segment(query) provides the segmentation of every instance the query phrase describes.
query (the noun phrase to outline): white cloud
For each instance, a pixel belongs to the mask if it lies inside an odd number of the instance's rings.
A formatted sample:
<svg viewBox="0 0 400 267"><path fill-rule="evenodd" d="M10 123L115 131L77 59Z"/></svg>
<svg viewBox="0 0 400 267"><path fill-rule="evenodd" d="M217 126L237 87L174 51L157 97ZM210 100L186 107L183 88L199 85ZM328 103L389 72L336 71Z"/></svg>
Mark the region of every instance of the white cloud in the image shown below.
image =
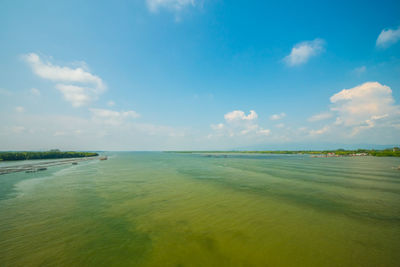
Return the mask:
<svg viewBox="0 0 400 267"><path fill-rule="evenodd" d="M195 6L197 1L193 0L146 0L147 5L150 11L152 12L156 12L161 8L163 8L175 11L179 11L186 7L191 6Z"/></svg>
<svg viewBox="0 0 400 267"><path fill-rule="evenodd" d="M86 105L92 101L96 96L96 92L92 92L91 88L87 88L73 85L57 84L56 87L63 95L64 99L72 104L74 107L78 107Z"/></svg>
<svg viewBox="0 0 400 267"><path fill-rule="evenodd" d="M329 134L335 138L343 137L348 138L354 137L370 129L385 131L386 135L399 135L396 125L400 122L400 106L396 105L392 96L392 91L390 87L376 82L367 82L358 86L348 89L344 89L330 97L331 105L331 112L335 117L335 121L318 130L311 130L310 135L318 135ZM319 119L324 119L329 113L322 113L309 118ZM368 134L377 134L372 132Z"/></svg>
<svg viewBox="0 0 400 267"><path fill-rule="evenodd" d="M115 105L115 102L111 100L107 102L107 106L111 107Z"/></svg>
<svg viewBox="0 0 400 267"><path fill-rule="evenodd" d="M89 109L92 114L94 120L98 122L101 122L108 125L121 125L127 121L128 119L132 119L140 117L140 115L136 112L131 110L127 111L116 111L105 109L96 109L92 108L90 109Z"/></svg>
<svg viewBox="0 0 400 267"><path fill-rule="evenodd" d="M105 86L103 82L99 77L88 72L79 67L74 69L67 67L62 67L54 65L49 62L43 62L38 55L34 53L27 54L23 58L29 63L33 70L35 74L42 78L50 80L57 82L63 82L92 84L96 86L96 88L105 89Z"/></svg>
<svg viewBox="0 0 400 267"><path fill-rule="evenodd" d="M100 77L94 75L80 67L75 68L56 66L49 62L44 62L36 53L31 53L23 56L24 60L30 65L35 74L44 79L59 83L55 87L63 93L64 99L70 102L75 107L89 104L91 101L96 100L98 96L106 90L106 86Z"/></svg>
<svg viewBox="0 0 400 267"><path fill-rule="evenodd" d="M328 119L332 117L333 117L334 114L331 112L325 112L317 114L316 114L312 116L307 120L311 122L312 122L324 120Z"/></svg>
<svg viewBox="0 0 400 267"><path fill-rule="evenodd" d="M330 100L333 105L331 110L336 112L338 114L337 119L337 124L352 125L357 124L371 118L373 116L380 116L384 114L390 114L398 110L398 106L395 106L391 88L385 85L382 85L377 82L368 82L350 89L344 89L330 98Z"/></svg>
<svg viewBox="0 0 400 267"><path fill-rule="evenodd" d="M229 112L224 115L225 121L227 123L212 124L211 127L215 133L208 136L210 138L217 136L221 137L224 136L232 137L245 136L251 137L260 136L266 136L270 134L270 130L260 127L256 122L258 117L257 113L252 109L247 116L244 111L238 110L234 110L236 111Z"/></svg>
<svg viewBox="0 0 400 267"><path fill-rule="evenodd" d="M211 128L214 130L221 130L226 126L222 123L220 123L215 125L213 124L212 123Z"/></svg>
<svg viewBox="0 0 400 267"><path fill-rule="evenodd" d="M257 134L262 135L268 136L271 132L269 129L258 129L257 132Z"/></svg>
<svg viewBox="0 0 400 267"><path fill-rule="evenodd" d="M30 91L31 94L35 96L40 96L41 93L40 92L37 88L31 88Z"/></svg>
<svg viewBox="0 0 400 267"><path fill-rule="evenodd" d="M400 40L400 26L396 29L383 29L379 35L376 41L376 45L377 47L386 48L394 44Z"/></svg>
<svg viewBox="0 0 400 267"><path fill-rule="evenodd" d="M280 124L276 124L275 127L278 128L284 128L285 126L285 124L283 123L278 123Z"/></svg>
<svg viewBox="0 0 400 267"><path fill-rule="evenodd" d="M231 121L249 120L253 120L257 119L258 116L256 112L253 110L250 111L249 115L246 116L244 112L240 110L235 110L224 115L225 120L232 122Z"/></svg>
<svg viewBox="0 0 400 267"><path fill-rule="evenodd" d="M285 113L282 113L278 114L274 114L270 116L270 120L279 120L285 117L286 115Z"/></svg>
<svg viewBox="0 0 400 267"><path fill-rule="evenodd" d="M372 128L376 126L385 119L389 117L389 115L388 114L385 114L381 115L372 116L368 119L367 119L362 123L358 126L354 127L351 133L351 136L357 135L360 132L367 129Z"/></svg>
<svg viewBox="0 0 400 267"><path fill-rule="evenodd" d="M310 58L319 54L323 52L324 51L325 41L321 39L318 38L312 41L306 41L296 44L292 49L290 54L284 58L284 61L290 66L297 66L306 63Z"/></svg>
<svg viewBox="0 0 400 267"><path fill-rule="evenodd" d="M317 135L321 135L328 132L330 128L329 126L324 126L323 128L316 130L310 130L310 135L314 136Z"/></svg>
<svg viewBox="0 0 400 267"><path fill-rule="evenodd" d="M25 111L24 107L20 106L17 106L15 109L15 111L19 113L23 113Z"/></svg>

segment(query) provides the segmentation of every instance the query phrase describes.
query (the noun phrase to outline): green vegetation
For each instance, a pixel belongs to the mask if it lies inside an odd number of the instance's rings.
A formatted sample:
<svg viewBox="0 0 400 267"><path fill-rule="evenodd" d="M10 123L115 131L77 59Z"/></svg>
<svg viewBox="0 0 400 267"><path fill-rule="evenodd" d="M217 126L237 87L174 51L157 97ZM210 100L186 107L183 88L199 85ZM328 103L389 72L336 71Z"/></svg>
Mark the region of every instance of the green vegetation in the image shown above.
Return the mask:
<svg viewBox="0 0 400 267"><path fill-rule="evenodd" d="M41 152L0 152L0 161L22 160L43 159L48 159L69 158L76 158L89 157L98 156L98 153L88 152L62 152L58 150L49 150L51 151Z"/></svg>
<svg viewBox="0 0 400 267"><path fill-rule="evenodd" d="M368 153L373 156L384 157L400 157L400 151L386 150L376 150L378 151L372 150L372 151Z"/></svg>
<svg viewBox="0 0 400 267"><path fill-rule="evenodd" d="M349 156L365 156L390 157L400 157L400 150L396 147L392 149L376 150L359 149L355 150L346 150L342 149L334 150L304 150L292 151L288 150L268 151L169 151L167 152L186 153L203 153L207 154L212 153L234 153L257 154L299 154L320 155L324 155Z"/></svg>

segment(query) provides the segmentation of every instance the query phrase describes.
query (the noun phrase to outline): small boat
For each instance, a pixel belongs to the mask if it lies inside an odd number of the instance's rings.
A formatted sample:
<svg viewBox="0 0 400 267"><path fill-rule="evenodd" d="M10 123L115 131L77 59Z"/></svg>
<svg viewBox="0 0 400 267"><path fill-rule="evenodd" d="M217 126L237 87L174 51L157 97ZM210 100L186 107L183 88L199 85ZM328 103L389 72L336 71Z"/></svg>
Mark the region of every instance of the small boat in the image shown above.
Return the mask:
<svg viewBox="0 0 400 267"><path fill-rule="evenodd" d="M107 156L103 156L98 159L100 160L107 160L108 159Z"/></svg>
<svg viewBox="0 0 400 267"><path fill-rule="evenodd" d="M38 171L43 171L48 169L45 167L41 167L36 170Z"/></svg>
<svg viewBox="0 0 400 267"><path fill-rule="evenodd" d="M76 162L72 162L72 165L78 165L78 163Z"/></svg>

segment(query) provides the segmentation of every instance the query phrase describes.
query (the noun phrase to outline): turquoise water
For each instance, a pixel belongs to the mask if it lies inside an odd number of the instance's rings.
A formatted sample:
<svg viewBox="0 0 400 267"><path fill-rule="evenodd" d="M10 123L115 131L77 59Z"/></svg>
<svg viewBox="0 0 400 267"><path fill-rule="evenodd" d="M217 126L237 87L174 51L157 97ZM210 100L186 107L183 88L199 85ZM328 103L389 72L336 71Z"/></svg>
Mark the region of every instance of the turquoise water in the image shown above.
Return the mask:
<svg viewBox="0 0 400 267"><path fill-rule="evenodd" d="M400 165L400 158L357 157L353 158L312 158L301 155L217 155L211 156L188 154L131 152L127 153L110 153L107 161L91 161L72 166L53 167L39 173L15 173L0 176L0 266L293 266L400 266L400 171L393 168Z"/></svg>

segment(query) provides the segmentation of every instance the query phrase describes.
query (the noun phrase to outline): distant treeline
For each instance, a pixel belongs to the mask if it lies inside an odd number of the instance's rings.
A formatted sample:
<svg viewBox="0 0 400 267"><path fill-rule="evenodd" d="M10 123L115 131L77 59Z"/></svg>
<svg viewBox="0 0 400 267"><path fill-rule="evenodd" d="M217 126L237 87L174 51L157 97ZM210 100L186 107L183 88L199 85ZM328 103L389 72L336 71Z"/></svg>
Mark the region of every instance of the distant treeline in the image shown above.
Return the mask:
<svg viewBox="0 0 400 267"><path fill-rule="evenodd" d="M69 158L74 158L89 157L98 156L98 153L88 152L71 152L51 151L48 151L44 152L0 152L0 161L22 160L43 159L48 159Z"/></svg>
<svg viewBox="0 0 400 267"><path fill-rule="evenodd" d="M239 153L260 154L301 154L320 155L332 153L336 155L343 156L350 156L358 154L366 154L371 156L384 157L400 157L400 152L399 148L392 148L394 149L374 150L361 149L353 150L346 150L342 149L334 150L296 150L266 151L169 151L167 152L186 153Z"/></svg>

